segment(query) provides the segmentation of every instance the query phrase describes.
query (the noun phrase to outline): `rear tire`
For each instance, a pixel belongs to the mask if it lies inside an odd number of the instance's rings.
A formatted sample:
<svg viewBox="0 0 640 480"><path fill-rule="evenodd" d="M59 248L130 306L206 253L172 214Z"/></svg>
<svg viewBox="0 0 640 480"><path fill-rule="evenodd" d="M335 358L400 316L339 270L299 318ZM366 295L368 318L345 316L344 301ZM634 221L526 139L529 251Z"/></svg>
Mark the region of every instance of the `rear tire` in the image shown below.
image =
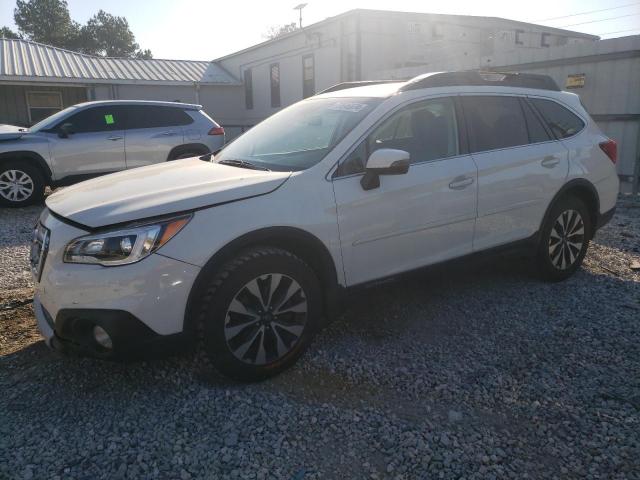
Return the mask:
<svg viewBox="0 0 640 480"><path fill-rule="evenodd" d="M18 208L42 202L45 188L44 179L42 174L38 167L18 161L11 161L0 164L0 206Z"/></svg>
<svg viewBox="0 0 640 480"><path fill-rule="evenodd" d="M574 274L582 263L587 251L592 232L591 217L588 209L582 200L571 195L560 200L551 208L547 220L542 228L540 242L537 253L537 265L540 275L543 280L554 282L562 281Z"/></svg>
<svg viewBox="0 0 640 480"><path fill-rule="evenodd" d="M231 378L243 381L258 381L276 375L294 364L310 343L321 323L322 307L320 284L313 270L299 258L288 251L271 247L257 247L241 252L237 257L226 264L215 274L196 305L198 316L198 347L218 371Z"/></svg>

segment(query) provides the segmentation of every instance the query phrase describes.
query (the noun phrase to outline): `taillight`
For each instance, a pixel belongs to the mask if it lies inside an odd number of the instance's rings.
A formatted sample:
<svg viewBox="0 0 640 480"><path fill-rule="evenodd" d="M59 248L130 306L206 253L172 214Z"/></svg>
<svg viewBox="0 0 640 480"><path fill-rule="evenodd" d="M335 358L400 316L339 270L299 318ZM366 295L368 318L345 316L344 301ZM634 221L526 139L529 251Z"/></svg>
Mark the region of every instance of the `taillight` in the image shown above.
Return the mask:
<svg viewBox="0 0 640 480"><path fill-rule="evenodd" d="M617 161L617 144L614 140L610 139L608 141L599 143L601 149L610 159L614 165Z"/></svg>
<svg viewBox="0 0 640 480"><path fill-rule="evenodd" d="M223 127L217 126L218 127L214 127L209 130L208 135L224 135L225 133L225 132Z"/></svg>

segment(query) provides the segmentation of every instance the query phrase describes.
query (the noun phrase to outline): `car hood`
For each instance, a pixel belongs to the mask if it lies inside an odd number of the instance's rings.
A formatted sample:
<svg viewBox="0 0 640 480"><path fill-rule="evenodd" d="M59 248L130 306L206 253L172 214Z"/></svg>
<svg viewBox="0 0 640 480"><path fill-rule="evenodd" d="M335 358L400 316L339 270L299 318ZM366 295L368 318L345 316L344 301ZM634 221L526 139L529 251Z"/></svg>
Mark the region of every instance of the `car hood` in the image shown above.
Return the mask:
<svg viewBox="0 0 640 480"><path fill-rule="evenodd" d="M0 141L17 139L29 133L29 131L27 128L23 127L2 124L0 127Z"/></svg>
<svg viewBox="0 0 640 480"><path fill-rule="evenodd" d="M89 180L61 190L49 196L46 201L47 207L54 213L85 226L93 228L207 207L261 195L274 191L288 179L290 172L271 172L232 167L204 161L196 158L169 162L120 172Z"/></svg>

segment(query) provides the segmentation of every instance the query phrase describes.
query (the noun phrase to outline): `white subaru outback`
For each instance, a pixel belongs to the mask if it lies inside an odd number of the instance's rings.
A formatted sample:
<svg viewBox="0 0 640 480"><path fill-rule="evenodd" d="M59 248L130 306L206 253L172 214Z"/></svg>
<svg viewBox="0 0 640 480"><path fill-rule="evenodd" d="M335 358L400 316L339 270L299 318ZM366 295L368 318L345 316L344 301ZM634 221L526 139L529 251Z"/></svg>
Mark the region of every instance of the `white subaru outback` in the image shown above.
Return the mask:
<svg viewBox="0 0 640 480"><path fill-rule="evenodd" d="M601 132L574 94L560 91L550 78L538 75L453 72L422 75L407 82L359 86L341 85L284 109L247 132L211 159L165 163L110 175L78 184L50 196L35 231L30 263L36 280L35 308L39 327L49 346L104 357L128 356L150 346L163 352L176 339L201 347L214 365L226 375L247 380L266 378L293 364L350 287L477 252L517 245L533 253L543 278L554 281L565 279L579 268L594 232L613 216L619 184L615 168L616 144Z"/></svg>

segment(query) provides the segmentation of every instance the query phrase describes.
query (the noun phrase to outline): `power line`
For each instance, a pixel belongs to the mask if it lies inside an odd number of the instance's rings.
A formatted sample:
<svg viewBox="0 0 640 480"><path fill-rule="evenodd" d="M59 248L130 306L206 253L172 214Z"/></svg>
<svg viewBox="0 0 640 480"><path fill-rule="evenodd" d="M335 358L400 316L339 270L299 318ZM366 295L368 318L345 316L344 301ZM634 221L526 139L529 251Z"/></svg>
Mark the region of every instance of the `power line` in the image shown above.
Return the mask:
<svg viewBox="0 0 640 480"><path fill-rule="evenodd" d="M640 2L633 3L602 9L585 12L556 17L534 20L534 22L539 22L555 20L573 17L583 15L613 10L623 8L640 4Z"/></svg>
<svg viewBox="0 0 640 480"><path fill-rule="evenodd" d="M623 18L639 15L640 15L640 13L632 13L634 14L619 15L621 16L612 17L584 22L566 25L561 26L560 28L570 27L574 26L590 24L595 23Z"/></svg>
<svg viewBox="0 0 640 480"><path fill-rule="evenodd" d="M601 36L614 34L627 32L636 31L640 31L640 28L635 28L631 29L621 30L617 31L595 34Z"/></svg>

